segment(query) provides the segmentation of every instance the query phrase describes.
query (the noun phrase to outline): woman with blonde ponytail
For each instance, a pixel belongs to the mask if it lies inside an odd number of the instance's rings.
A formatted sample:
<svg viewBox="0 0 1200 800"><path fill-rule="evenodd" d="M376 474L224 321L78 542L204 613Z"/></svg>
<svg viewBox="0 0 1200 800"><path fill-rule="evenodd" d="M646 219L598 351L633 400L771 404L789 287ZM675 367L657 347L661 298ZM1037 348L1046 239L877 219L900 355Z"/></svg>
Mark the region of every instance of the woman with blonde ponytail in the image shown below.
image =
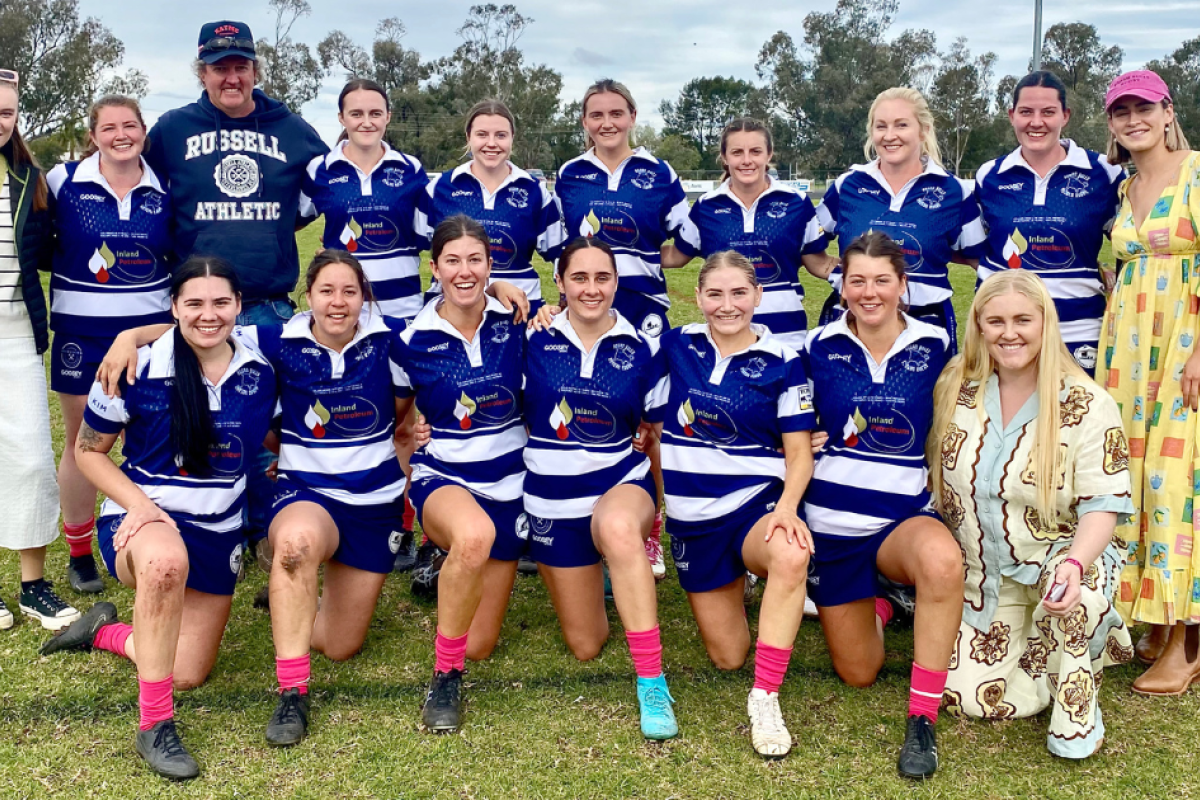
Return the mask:
<svg viewBox="0 0 1200 800"><path fill-rule="evenodd" d="M1130 497L1129 452L1116 403L1080 369L1062 343L1056 308L1043 282L1030 271L1012 270L991 276L981 285L969 313L962 353L950 362L935 387L935 418L927 446L935 505L963 549L966 580L962 620L945 690L948 711L956 715L992 719L1033 716L1052 705L1047 744L1052 755L1075 759L1090 757L1102 744L1104 728L1096 697L1102 668L1131 659L1130 634L1111 603L1124 560L1123 543L1112 535L1117 524L1134 512Z"/></svg>

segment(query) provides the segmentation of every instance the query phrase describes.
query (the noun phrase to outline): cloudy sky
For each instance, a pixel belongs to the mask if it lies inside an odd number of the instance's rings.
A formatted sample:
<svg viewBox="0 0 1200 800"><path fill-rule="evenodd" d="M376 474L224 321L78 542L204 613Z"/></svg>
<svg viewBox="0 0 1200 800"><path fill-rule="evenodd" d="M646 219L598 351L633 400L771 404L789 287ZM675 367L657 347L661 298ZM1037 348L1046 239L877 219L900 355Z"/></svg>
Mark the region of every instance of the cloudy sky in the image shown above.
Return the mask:
<svg viewBox="0 0 1200 800"><path fill-rule="evenodd" d="M831 12L837 0L603 0L516 0L517 11L534 20L519 43L529 63L546 63L564 75L564 101L577 97L597 77L614 77L629 85L643 112L640 121L661 125L656 109L662 99L674 99L682 85L695 76L728 75L754 81L754 64L761 45L780 29L801 40L803 17L812 11ZM268 36L273 23L265 0L187 4L152 0L80 0L82 14L97 17L126 43L125 67L137 67L150 76L150 93L144 104L149 118L197 98L200 90L188 70L202 22L227 17L247 22L258 37ZM965 36L973 53L991 50L999 56L997 76L1024 73L1032 48L1034 0L950 0L901 0L893 35L906 28L928 28L937 33L939 48L947 48L956 36ZM1104 43L1123 47L1127 70L1168 54L1200 30L1200 0L1161 0L1155 3L1126 0L1044 0L1044 30L1057 22L1083 21L1096 26ZM296 24L292 37L313 46L331 30L339 29L368 48L378 20L399 15L408 31L403 43L429 59L449 54L459 42L456 32L472 3L454 0L423 3L369 0L310 0L314 13ZM327 78L319 97L301 110L330 143L337 137L336 98L343 80L340 74Z"/></svg>

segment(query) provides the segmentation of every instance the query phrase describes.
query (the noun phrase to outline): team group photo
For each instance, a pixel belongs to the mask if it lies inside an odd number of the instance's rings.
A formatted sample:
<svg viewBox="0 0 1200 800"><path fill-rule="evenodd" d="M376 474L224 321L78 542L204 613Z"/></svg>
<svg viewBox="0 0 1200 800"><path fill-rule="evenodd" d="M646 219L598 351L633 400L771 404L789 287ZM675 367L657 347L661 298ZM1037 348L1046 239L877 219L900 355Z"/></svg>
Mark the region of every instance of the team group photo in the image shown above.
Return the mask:
<svg viewBox="0 0 1200 800"><path fill-rule="evenodd" d="M663 9L529 9L543 20L576 20L570 35L504 4L422 11L270 0L262 8L156 9L137 22L87 0L14 0L0 4L0 571L0 796L267 797L1188 797L1200 787L1189 753L1200 729L1200 556L1193 551L1200 492L1200 150L1200 43L1187 11L1004 3L994 32L887 0L833 0L811 8L763 8L748 43L696 25L617 41L640 14L668 26ZM448 28L463 13L456 50L442 58L417 29ZM696 9L697 20L734 25L727 10Z"/></svg>

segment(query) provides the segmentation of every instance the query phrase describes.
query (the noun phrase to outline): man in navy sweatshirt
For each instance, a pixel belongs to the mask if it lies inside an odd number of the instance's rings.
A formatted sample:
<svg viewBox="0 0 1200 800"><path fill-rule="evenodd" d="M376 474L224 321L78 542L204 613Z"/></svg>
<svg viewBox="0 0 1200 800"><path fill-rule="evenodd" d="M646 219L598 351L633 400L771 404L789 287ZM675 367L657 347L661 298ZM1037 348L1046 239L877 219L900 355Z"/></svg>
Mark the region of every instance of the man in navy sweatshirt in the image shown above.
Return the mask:
<svg viewBox="0 0 1200 800"><path fill-rule="evenodd" d="M297 212L306 165L315 157L329 151L313 128L285 105L253 87L260 77L251 30L244 22L218 21L202 26L194 69L205 90L196 102L163 114L150 132L146 159L171 193L174 249L180 261L193 254L216 255L232 262L241 281L244 301L239 324L279 323L293 314L289 298L300 272L294 233L300 221Z"/></svg>

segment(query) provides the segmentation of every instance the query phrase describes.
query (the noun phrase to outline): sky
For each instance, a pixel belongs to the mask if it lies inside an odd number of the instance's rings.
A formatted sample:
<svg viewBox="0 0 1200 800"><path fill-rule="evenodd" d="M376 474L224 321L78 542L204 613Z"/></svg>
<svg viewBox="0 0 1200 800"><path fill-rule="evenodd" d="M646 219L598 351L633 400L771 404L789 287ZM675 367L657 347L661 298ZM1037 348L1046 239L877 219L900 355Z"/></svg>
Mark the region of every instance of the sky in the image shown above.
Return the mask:
<svg viewBox="0 0 1200 800"><path fill-rule="evenodd" d="M533 19L519 43L528 64L544 63L563 74L563 103L578 98L596 78L611 77L628 84L641 110L639 122L661 127L658 105L665 99L675 100L681 87L693 77L721 75L756 81L754 66L760 47L776 32L783 29L800 44L807 13L833 11L837 0L568 0L515 0L518 12ZM219 0L193 5L159 0L80 0L81 15L98 17L127 46L123 68L139 68L149 76L150 92L143 103L148 123L167 110L197 99L200 89L188 66L194 57L199 27L208 20L233 19L246 22L258 38L273 38L274 19L265 0L234 2ZM1034 0L971 0L902 0L891 33L892 37L907 28L927 28L936 33L939 49L947 49L956 37L965 36L973 54L991 50L999 56L995 77L1024 74L1032 51ZM1118 45L1124 50L1126 70L1173 52L1184 40L1200 34L1200 0L1161 0L1155 3L1126 0L1044 0L1043 31L1058 22L1084 22L1095 25L1105 46ZM296 23L291 36L313 47L331 30L338 29L369 50L378 20L397 15L408 30L402 44L429 59L449 55L460 41L455 32L466 18L471 3L459 0L420 3L385 0L311 0L312 14ZM336 99L345 77L340 72L325 79L319 96L300 110L330 144L341 130L336 119Z"/></svg>

